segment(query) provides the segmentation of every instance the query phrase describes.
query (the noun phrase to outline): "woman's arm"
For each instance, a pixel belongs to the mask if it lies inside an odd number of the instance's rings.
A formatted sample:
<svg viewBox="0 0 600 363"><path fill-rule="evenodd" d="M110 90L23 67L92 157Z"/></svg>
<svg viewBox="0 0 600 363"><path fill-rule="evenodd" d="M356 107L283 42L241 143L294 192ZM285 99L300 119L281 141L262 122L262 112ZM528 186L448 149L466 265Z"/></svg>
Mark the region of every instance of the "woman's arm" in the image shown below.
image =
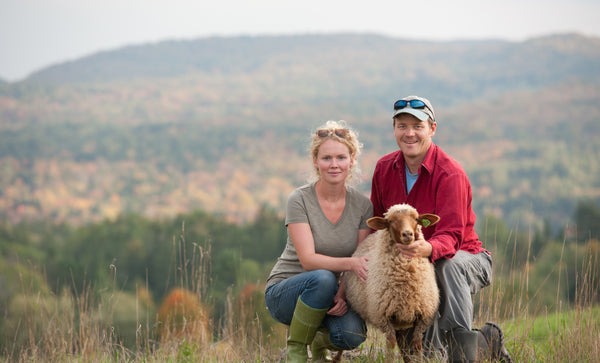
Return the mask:
<svg viewBox="0 0 600 363"><path fill-rule="evenodd" d="M362 229L358 231L358 239L357 244L359 244L367 237L371 234L371 229Z"/></svg>
<svg viewBox="0 0 600 363"><path fill-rule="evenodd" d="M314 241L309 224L305 223L290 223L288 226L288 231L297 253L298 257L303 268L308 271L319 269L326 269L335 272L340 272L353 270L361 280L366 280L367 265L368 257L333 257L315 253ZM361 242L369 234L369 230L359 230L358 237L358 241Z"/></svg>

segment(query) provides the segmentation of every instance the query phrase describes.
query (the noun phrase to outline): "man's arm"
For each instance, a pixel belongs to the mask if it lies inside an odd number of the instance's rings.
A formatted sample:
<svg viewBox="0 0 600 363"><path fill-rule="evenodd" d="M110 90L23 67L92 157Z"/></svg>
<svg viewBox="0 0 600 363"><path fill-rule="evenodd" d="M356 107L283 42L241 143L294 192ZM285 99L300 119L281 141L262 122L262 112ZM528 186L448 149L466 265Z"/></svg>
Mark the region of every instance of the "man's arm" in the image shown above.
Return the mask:
<svg viewBox="0 0 600 363"><path fill-rule="evenodd" d="M430 257L432 261L447 258L452 258L460 248L464 237L464 233L468 219L468 203L470 187L469 181L465 174L457 173L447 177L438 185L438 189L436 195L436 214L440 216L440 220L435 226L435 231L428 240L432 247L432 251Z"/></svg>
<svg viewBox="0 0 600 363"><path fill-rule="evenodd" d="M380 164L378 163L375 168L374 173L372 178L371 193L370 199L373 206L373 216L383 217L385 210L383 210L383 204L381 198L380 187L381 189L380 182L380 176L379 178L380 170Z"/></svg>

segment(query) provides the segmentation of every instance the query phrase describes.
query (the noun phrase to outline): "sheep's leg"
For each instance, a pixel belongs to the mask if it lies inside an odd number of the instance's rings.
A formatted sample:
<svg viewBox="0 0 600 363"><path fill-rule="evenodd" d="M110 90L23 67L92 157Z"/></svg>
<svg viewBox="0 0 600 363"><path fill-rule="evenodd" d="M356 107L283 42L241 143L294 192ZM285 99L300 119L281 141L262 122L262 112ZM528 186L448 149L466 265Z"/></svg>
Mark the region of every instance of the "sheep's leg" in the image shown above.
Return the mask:
<svg viewBox="0 0 600 363"><path fill-rule="evenodd" d="M383 326L378 327L380 328L386 338L387 342L386 347L386 354L389 358L394 356L394 350L396 343L395 337L395 333L393 327L389 324L387 324Z"/></svg>
<svg viewBox="0 0 600 363"><path fill-rule="evenodd" d="M390 324L389 326L382 327L381 331L382 330L388 342L387 346L389 350L393 350L394 349L396 345L395 332L393 328L392 328Z"/></svg>
<svg viewBox="0 0 600 363"><path fill-rule="evenodd" d="M409 362L411 353L409 348L408 341L410 329L402 329L400 330L396 330L395 333L396 342L397 342L399 348L400 354L402 357L404 362Z"/></svg>
<svg viewBox="0 0 600 363"><path fill-rule="evenodd" d="M418 320L415 325L412 337L411 343L411 347L414 354L418 355L422 355L423 351L422 341L423 335L427 328L428 328L428 324L421 320Z"/></svg>
<svg viewBox="0 0 600 363"><path fill-rule="evenodd" d="M333 358L332 362L341 362L342 355L343 351L338 351L334 358Z"/></svg>

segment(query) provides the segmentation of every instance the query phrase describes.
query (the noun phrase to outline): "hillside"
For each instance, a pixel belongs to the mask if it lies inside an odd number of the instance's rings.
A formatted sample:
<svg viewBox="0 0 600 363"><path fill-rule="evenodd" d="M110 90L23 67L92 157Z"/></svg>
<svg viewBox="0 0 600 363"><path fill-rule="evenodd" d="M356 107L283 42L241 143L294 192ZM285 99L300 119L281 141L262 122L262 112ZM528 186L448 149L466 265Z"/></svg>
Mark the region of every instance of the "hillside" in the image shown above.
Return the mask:
<svg viewBox="0 0 600 363"><path fill-rule="evenodd" d="M492 215L523 226L549 221L557 228L567 223L578 200L600 201L600 39L570 34L548 36L517 43L500 41L428 42L361 34L210 38L132 46L105 52L38 71L24 81L0 85L0 216L13 221L44 218L80 223L137 211L153 218L199 209L224 214L236 221L249 220L263 203L280 211L290 190L305 181L311 167L306 152L309 133L326 119L345 119L358 130L365 147L361 162L365 182L358 186L368 194L370 176L377 158L396 149L391 132L390 106L396 98L410 94L424 95L434 103L439 123L434 141L462 162L473 181L475 210L480 216Z"/></svg>

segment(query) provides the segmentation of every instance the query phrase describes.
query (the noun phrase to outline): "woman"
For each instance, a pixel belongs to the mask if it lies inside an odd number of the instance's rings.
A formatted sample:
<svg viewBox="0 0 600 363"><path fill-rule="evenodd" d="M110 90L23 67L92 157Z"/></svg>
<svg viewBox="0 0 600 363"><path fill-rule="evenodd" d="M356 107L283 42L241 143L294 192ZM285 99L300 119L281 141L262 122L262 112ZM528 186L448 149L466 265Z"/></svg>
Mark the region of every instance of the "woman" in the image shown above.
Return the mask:
<svg viewBox="0 0 600 363"><path fill-rule="evenodd" d="M329 121L313 135L310 149L317 180L294 190L287 199L286 222L288 234L286 247L269 275L265 292L266 305L271 315L280 322L290 326L286 353L288 362L307 362L307 344L311 345L313 362L330 360L328 349L339 350L354 349L366 339L366 326L360 317L347 306L344 296L344 288L338 284L340 274L345 271L354 271L361 279L366 280L368 257L357 258L351 257L356 247L371 232L366 222L373 212L371 201L347 183L358 171L356 160L362 147L355 132L347 127L344 121Z"/></svg>

